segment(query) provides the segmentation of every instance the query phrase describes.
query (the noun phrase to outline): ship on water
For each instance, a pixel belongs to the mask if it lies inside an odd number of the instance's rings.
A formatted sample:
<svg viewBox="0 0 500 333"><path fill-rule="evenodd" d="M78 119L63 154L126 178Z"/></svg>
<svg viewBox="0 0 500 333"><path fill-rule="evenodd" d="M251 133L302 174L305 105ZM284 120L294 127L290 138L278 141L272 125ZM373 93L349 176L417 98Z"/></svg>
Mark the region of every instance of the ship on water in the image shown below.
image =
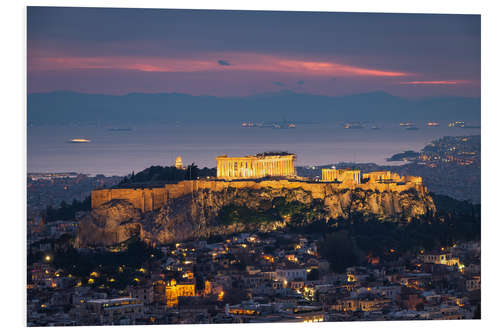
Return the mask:
<svg viewBox="0 0 500 333"><path fill-rule="evenodd" d="M284 120L280 122L274 122L266 121L261 123L247 122L243 122L242 121L241 126L247 128L254 127L263 128L284 129L289 129L296 128L296 124L295 123Z"/></svg>
<svg viewBox="0 0 500 333"><path fill-rule="evenodd" d="M274 123L273 126L274 129L285 129L296 128L296 125L293 123L285 122L281 122L279 123Z"/></svg>
<svg viewBox="0 0 500 333"><path fill-rule="evenodd" d="M116 128L109 128L106 130L111 131L132 131L133 129L129 127L123 127L125 128L118 127Z"/></svg>
<svg viewBox="0 0 500 333"><path fill-rule="evenodd" d="M76 139L72 139L66 142L68 143L72 143L77 144L90 143L91 141L92 140L81 138L74 138Z"/></svg>
<svg viewBox="0 0 500 333"><path fill-rule="evenodd" d="M353 122L355 123L345 123L344 126L345 129L363 129L364 127L361 123L357 122Z"/></svg>

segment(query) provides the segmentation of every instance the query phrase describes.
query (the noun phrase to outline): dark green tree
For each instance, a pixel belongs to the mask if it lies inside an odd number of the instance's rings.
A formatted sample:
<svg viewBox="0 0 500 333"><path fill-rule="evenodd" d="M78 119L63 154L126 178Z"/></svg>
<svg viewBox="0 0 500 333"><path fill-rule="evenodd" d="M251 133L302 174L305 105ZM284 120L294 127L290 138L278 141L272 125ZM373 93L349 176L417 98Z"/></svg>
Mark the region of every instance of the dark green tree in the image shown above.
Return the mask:
<svg viewBox="0 0 500 333"><path fill-rule="evenodd" d="M324 240L319 243L318 250L321 256L325 258L329 261L332 271L339 273L343 273L347 267L358 265L360 261L360 253L355 243L346 232L335 232L327 236L326 236Z"/></svg>

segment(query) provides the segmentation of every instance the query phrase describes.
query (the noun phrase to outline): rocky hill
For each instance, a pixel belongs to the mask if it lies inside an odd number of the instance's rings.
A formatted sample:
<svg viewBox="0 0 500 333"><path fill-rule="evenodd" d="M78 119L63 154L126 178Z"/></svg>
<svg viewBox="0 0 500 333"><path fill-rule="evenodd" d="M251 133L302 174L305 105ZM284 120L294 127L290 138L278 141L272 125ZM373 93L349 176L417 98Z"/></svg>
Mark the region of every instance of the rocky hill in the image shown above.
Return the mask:
<svg viewBox="0 0 500 333"><path fill-rule="evenodd" d="M268 231L283 228L289 225L303 225L316 220L325 220L353 217L374 217L384 220L408 222L415 218L434 214L436 209L432 199L423 187L419 190L411 189L403 191L387 191L355 189L341 189L325 191L319 195L303 188L289 188L285 186L265 187L229 187L219 189L197 189L188 194L169 199L157 209L146 211L140 209L127 199L113 199L96 207L80 221L80 228L76 243L78 247L111 245L137 235L149 243L161 244L195 238L200 238L246 231Z"/></svg>

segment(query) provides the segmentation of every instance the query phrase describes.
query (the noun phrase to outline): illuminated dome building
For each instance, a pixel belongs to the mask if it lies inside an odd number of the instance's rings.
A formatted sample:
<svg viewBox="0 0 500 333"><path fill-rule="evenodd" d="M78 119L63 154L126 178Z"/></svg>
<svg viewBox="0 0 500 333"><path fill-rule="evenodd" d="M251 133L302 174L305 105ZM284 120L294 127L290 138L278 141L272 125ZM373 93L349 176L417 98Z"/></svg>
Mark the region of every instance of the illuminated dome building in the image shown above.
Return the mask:
<svg viewBox="0 0 500 333"><path fill-rule="evenodd" d="M175 163L175 167L178 169L183 169L183 164L181 156L179 156L181 155L177 156Z"/></svg>

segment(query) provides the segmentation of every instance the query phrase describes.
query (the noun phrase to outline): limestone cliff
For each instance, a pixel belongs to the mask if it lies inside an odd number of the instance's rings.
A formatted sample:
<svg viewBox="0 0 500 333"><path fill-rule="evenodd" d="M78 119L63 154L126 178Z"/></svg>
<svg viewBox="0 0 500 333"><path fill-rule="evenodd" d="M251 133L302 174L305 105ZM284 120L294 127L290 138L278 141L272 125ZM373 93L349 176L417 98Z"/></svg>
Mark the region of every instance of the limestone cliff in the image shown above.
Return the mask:
<svg viewBox="0 0 500 333"><path fill-rule="evenodd" d="M107 245L122 242L136 235L142 235L142 227L139 221L142 219L140 210L134 208L132 204L125 200L112 200L101 206L93 209L90 213L84 216L80 221L80 225L75 245L78 247Z"/></svg>
<svg viewBox="0 0 500 333"><path fill-rule="evenodd" d="M157 209L143 212L126 199L113 199L95 208L80 221L80 228L77 239L77 246L100 245L108 245L126 240L134 235L138 235L147 242L160 244L194 238L203 238L213 235L231 234L235 232L260 230L264 231L282 228L297 220L307 223L314 219L322 219L326 220L339 218L371 216L386 220L401 221L409 221L413 218L436 212L432 199L424 189L400 191L378 191L355 189L348 189L323 191L320 195L304 189L275 186L255 188L243 187L225 187L221 189L196 189L190 193L169 199Z"/></svg>

